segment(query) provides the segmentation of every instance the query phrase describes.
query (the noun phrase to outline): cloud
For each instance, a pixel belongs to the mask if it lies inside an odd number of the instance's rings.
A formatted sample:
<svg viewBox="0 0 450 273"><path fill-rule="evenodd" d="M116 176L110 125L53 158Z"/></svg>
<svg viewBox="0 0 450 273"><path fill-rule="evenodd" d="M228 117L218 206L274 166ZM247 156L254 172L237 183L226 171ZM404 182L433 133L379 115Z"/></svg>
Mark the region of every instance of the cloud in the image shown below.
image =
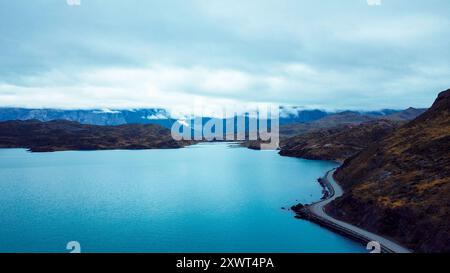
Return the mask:
<svg viewBox="0 0 450 273"><path fill-rule="evenodd" d="M391 78L389 72L381 69L367 68L362 69L358 68L343 71L322 69L301 63L289 63L271 67L257 73L246 73L239 70L225 70L197 66L191 67L183 67L156 65L148 68L105 68L77 71L71 71L67 74L55 71L18 79L21 85L0 84L0 105L11 106L79 108L122 108L165 107L171 109L191 107L200 104L218 108L230 104L243 106L250 103L277 103L287 105L299 105L329 109L376 109L384 107L403 108L410 106L420 106L432 102L434 90L430 89L427 94L423 92L431 82L444 88L450 74L450 66L435 67L417 66L409 68L409 72L401 77ZM377 82L370 86L366 86L366 82Z"/></svg>
<svg viewBox="0 0 450 273"><path fill-rule="evenodd" d="M419 1L384 1L381 6L369 7L365 0L333 1L284 0L280 1L260 0L236 1L197 0L189 2L179 0L157 1L84 1L80 7L68 7L64 1L18 1L0 2L0 106L75 108L111 108L154 107L185 108L189 105L202 103L211 107L230 104L244 106L259 102L267 102L330 109L364 109L419 107L428 107L438 92L450 86L450 43L448 11L450 4L447 0Z"/></svg>

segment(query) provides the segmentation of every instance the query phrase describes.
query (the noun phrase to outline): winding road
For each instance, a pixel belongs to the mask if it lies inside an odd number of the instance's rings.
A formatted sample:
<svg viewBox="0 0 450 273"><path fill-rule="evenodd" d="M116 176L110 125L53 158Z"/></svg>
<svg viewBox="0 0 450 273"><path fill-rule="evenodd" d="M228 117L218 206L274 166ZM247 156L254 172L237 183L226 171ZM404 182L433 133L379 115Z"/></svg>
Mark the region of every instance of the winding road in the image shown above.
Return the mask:
<svg viewBox="0 0 450 273"><path fill-rule="evenodd" d="M328 199L314 203L306 208L309 215L314 221L319 223L347 236L362 242L366 243L374 241L379 243L383 252L392 253L410 253L412 251L390 240L347 223L336 219L330 216L325 212L324 208L330 203L343 195L343 190L336 182L333 177L335 170L334 168L325 175L324 181L330 193L330 197Z"/></svg>

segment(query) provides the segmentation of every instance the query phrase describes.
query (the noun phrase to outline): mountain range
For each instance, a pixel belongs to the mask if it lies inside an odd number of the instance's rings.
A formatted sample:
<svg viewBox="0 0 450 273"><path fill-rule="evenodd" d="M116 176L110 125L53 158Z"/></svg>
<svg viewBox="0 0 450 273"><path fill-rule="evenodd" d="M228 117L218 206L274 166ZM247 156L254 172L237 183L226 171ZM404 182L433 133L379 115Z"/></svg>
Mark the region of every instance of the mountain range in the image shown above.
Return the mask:
<svg viewBox="0 0 450 273"><path fill-rule="evenodd" d="M359 124L346 124L324 129L320 129L307 133L288 138L282 141L282 145L280 151L280 155L286 156L297 157L316 160L328 160L342 162L346 159L367 148L372 143L377 141L391 133L405 122L382 119L378 120L374 120Z"/></svg>
<svg viewBox="0 0 450 273"><path fill-rule="evenodd" d="M423 113L427 109L421 109L409 108L405 110L383 110L386 112L366 112L346 111L334 113L331 113L319 119L305 123L296 123L281 125L280 130L281 137L297 136L320 130L334 128L340 126L352 126L359 125L364 123L378 120L403 121L411 120Z"/></svg>
<svg viewBox="0 0 450 273"><path fill-rule="evenodd" d="M317 120L303 123L293 123L280 125L280 155L326 160L342 161L349 156L362 149L366 148L368 144L390 132L396 127L415 118L426 111L426 109L421 109L409 108L403 111L395 110L385 110L377 112L364 112L346 111L335 113L331 113ZM260 149L261 145L261 141L246 141L241 145L253 149Z"/></svg>
<svg viewBox="0 0 450 273"><path fill-rule="evenodd" d="M169 129L178 118L171 115L170 111L160 108L119 110L115 109L72 110L52 109L34 109L22 108L0 107L0 121L19 120L31 120L33 119L42 121L61 120L66 120L78 122L82 124L99 125L147 124L159 124ZM308 123L319 120L331 115L338 113L347 113L348 111L327 112L327 111L315 109L310 110L297 107L280 106L280 125L284 125L304 123ZM369 118L380 117L396 114L402 112L399 110L392 110L386 109L386 110L363 112L352 112L355 116L362 115ZM206 121L213 117L205 117Z"/></svg>
<svg viewBox="0 0 450 273"><path fill-rule="evenodd" d="M51 109L39 109L17 108L4 108L0 108L0 121L19 120L37 120L42 121L63 120L74 121L82 124L97 125L112 125L135 124L158 124L168 128L170 128L175 120L171 118L169 113L164 109L156 108L152 109L120 110L111 110L107 109L97 110L73 110Z"/></svg>

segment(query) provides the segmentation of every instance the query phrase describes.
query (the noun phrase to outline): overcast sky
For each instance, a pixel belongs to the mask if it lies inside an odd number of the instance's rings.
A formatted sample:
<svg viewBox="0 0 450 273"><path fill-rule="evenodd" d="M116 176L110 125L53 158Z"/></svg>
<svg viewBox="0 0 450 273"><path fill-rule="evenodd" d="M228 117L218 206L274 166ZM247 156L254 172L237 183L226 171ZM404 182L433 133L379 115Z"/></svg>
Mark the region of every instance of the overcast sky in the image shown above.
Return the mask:
<svg viewBox="0 0 450 273"><path fill-rule="evenodd" d="M450 0L382 0L381 5L371 6L364 0L165 0L158 1L140 0L81 0L81 6L69 6L65 0L0 0L0 106L71 108L100 108L177 107L195 104L224 105L266 102L332 110L339 109L356 109L360 110L388 108L427 107L432 103L438 92L450 87Z"/></svg>

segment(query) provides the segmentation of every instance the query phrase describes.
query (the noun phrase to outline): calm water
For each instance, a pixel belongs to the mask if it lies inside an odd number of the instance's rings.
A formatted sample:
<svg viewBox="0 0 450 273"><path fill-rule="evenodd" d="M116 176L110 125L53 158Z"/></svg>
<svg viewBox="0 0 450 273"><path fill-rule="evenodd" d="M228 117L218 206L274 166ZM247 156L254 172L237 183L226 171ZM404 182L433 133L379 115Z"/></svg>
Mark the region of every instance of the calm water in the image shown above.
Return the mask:
<svg viewBox="0 0 450 273"><path fill-rule="evenodd" d="M312 161L282 157L273 151L255 151L242 148L231 148L226 144L205 144L177 150L115 151L31 153L21 149L0 149L0 252L67 252L65 248L67 241L80 241L83 252L365 252L362 246L309 222L295 219L292 213L281 209L300 202L306 203L320 199L321 189L315 179L336 165L330 162Z"/></svg>

